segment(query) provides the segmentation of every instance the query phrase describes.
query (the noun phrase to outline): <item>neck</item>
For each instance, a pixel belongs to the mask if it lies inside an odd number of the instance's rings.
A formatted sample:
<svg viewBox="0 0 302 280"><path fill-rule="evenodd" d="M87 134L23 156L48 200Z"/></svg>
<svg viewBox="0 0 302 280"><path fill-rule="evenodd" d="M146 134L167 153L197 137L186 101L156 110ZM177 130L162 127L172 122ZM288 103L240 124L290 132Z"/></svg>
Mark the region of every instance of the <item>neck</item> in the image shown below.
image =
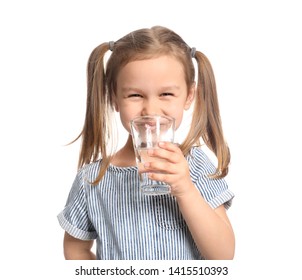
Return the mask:
<svg viewBox="0 0 302 280"><path fill-rule="evenodd" d="M125 144L113 157L111 163L116 166L122 167L135 166L136 164L134 149L132 140L132 136L129 134L128 138Z"/></svg>

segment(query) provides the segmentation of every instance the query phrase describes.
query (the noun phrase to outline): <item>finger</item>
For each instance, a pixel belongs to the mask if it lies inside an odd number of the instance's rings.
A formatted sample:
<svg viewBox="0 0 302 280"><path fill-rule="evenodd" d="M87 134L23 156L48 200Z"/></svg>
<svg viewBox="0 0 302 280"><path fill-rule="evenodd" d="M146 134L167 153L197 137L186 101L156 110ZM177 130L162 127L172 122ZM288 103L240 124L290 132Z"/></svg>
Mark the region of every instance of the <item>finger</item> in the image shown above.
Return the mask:
<svg viewBox="0 0 302 280"><path fill-rule="evenodd" d="M138 172L139 174L148 172L148 168L145 168L148 166L148 163L143 164L145 163L139 163L137 164L138 170ZM145 166L146 164L146 167Z"/></svg>
<svg viewBox="0 0 302 280"><path fill-rule="evenodd" d="M171 175L164 173L154 173L150 172L149 174L148 172L148 177L152 180L159 181L167 183L169 183L170 180L171 182Z"/></svg>
<svg viewBox="0 0 302 280"><path fill-rule="evenodd" d="M156 161L152 162L148 162L144 164L144 166L145 172L149 172L148 173L152 172L166 174L173 174L177 173L177 170L175 170L175 164L167 162L168 161L162 162L164 161Z"/></svg>
<svg viewBox="0 0 302 280"><path fill-rule="evenodd" d="M183 159L183 154L177 152L162 148L158 149L148 150L148 155L153 158L155 159L151 161L156 161L156 158L173 163L176 163Z"/></svg>
<svg viewBox="0 0 302 280"><path fill-rule="evenodd" d="M174 143L170 142L166 142L162 141L163 142L159 142L158 144L160 148L165 149L172 152L179 152L179 151L181 152L178 145Z"/></svg>

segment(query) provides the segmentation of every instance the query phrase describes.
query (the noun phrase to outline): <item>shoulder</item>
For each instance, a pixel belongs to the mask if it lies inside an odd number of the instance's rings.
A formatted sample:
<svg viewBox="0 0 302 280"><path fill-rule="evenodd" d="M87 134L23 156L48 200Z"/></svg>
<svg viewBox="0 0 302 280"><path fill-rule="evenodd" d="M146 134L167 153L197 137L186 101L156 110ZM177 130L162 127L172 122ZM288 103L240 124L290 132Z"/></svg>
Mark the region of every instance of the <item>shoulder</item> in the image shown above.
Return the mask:
<svg viewBox="0 0 302 280"><path fill-rule="evenodd" d="M234 194L228 189L228 185L225 178L212 178L208 175L214 174L216 170L216 167L211 159L211 158L204 147L194 147L190 152L188 159L190 169L190 173L192 181L204 198L211 206L212 208L216 208L223 204L226 208L230 208Z"/></svg>
<svg viewBox="0 0 302 280"><path fill-rule="evenodd" d="M99 160L85 165L78 171L78 175L79 174L83 177L89 176L87 177L93 177L93 175L98 174L99 170L100 170L101 160Z"/></svg>
<svg viewBox="0 0 302 280"><path fill-rule="evenodd" d="M86 182L93 182L96 177L98 174L100 165L100 161L95 161L97 162L90 163L85 165L79 169L78 170L75 176L72 187L71 194L73 193L80 192L84 192L85 188L85 186L87 186Z"/></svg>
<svg viewBox="0 0 302 280"><path fill-rule="evenodd" d="M216 169L213 162L213 159L211 159L203 146L197 146L192 148L187 158L189 164L190 170L194 171L195 170L204 173L210 174L214 173Z"/></svg>

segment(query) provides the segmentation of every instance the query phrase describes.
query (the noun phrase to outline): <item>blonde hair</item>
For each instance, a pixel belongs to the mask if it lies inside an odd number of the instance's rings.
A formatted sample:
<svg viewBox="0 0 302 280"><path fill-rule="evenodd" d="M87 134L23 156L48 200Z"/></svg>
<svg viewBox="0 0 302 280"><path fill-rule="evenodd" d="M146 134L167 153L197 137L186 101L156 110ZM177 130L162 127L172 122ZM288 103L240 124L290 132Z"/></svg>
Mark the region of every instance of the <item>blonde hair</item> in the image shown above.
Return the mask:
<svg viewBox="0 0 302 280"><path fill-rule="evenodd" d="M186 44L181 37L171 30L160 26L156 26L149 29L140 29L130 33L115 42L104 43L95 48L92 52L89 58L87 68L87 95L86 114L83 128L80 134L73 142L82 137L82 141L79 158L78 167L80 168L86 164L102 159L102 162L99 174L94 183L98 183L101 179L106 171L110 163L111 157L106 148L112 139L110 124L110 120L114 110L114 96L116 93L118 73L123 66L132 61L141 60L157 57L163 55L169 55L175 57L183 66L188 89L193 85L195 77L195 70L191 54L195 57L198 67L198 79L196 89L194 111L193 111L191 127L186 138L180 147L184 155L188 154L192 146L199 145L201 137L204 142L213 152L216 155L218 162L216 173L212 174L212 178L218 178L226 176L230 159L230 153L227 145L224 139L223 134L218 103L215 80L211 64L205 55L199 51L194 50L193 55L191 47ZM104 56L110 48L112 53L105 67L104 62Z"/></svg>

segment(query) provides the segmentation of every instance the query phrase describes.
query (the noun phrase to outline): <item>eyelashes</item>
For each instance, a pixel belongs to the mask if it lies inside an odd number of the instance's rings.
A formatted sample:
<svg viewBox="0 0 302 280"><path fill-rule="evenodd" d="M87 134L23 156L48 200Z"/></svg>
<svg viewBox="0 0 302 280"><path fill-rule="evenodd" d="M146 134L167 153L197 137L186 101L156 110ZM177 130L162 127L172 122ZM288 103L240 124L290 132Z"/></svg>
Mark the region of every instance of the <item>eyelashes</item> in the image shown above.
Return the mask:
<svg viewBox="0 0 302 280"><path fill-rule="evenodd" d="M140 94L130 94L126 97L131 98L133 98L144 97Z"/></svg>
<svg viewBox="0 0 302 280"><path fill-rule="evenodd" d="M131 98L141 98L145 97L141 94L137 93L132 93L134 94L130 94L126 97ZM162 97L166 97L173 96L175 95L173 93L165 92L163 93L162 93L158 96Z"/></svg>
<svg viewBox="0 0 302 280"><path fill-rule="evenodd" d="M174 96L174 94L173 93L165 92L166 93L162 93L161 96Z"/></svg>

